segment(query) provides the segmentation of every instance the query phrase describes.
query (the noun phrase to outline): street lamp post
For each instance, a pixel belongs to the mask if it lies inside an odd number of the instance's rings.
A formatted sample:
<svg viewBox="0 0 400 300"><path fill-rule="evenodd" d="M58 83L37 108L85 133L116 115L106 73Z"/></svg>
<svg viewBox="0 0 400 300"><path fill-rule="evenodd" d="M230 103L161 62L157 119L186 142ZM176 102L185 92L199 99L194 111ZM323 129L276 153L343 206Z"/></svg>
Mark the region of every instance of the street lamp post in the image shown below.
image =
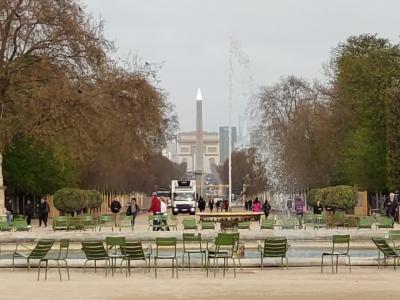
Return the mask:
<svg viewBox="0 0 400 300"><path fill-rule="evenodd" d="M228 158L228 162L229 168L228 166L229 180L229 191L228 195L229 199L229 209L231 209L232 195L232 130L231 126L232 100L232 80L233 66L232 59L233 53L232 44L229 51L229 85L228 98L229 102L228 113L229 114L228 119L228 123L229 128L228 133L228 144L229 142L228 149L229 154Z"/></svg>

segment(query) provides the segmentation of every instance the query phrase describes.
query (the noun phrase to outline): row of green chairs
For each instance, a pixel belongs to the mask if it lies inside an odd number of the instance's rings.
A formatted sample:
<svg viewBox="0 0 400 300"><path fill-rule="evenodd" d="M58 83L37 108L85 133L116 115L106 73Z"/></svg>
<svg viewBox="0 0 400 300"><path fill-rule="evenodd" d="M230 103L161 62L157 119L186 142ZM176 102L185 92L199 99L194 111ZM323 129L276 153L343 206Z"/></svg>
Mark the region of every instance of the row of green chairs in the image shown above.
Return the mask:
<svg viewBox="0 0 400 300"><path fill-rule="evenodd" d="M53 218L53 231L64 230L68 231L75 230L89 230L96 231L97 229L100 231L104 228L110 228L113 232L114 228L114 223L111 214L104 214L98 217L94 217L90 215L66 216L59 216ZM121 213L118 223L119 232L125 227L133 230L132 217Z"/></svg>
<svg viewBox="0 0 400 300"><path fill-rule="evenodd" d="M28 269L30 271L31 261L36 259L38 262L38 273L37 280L41 279L40 278L40 274L42 263L44 263L45 271L45 280L47 280L48 264L49 261L56 261L60 280L62 280L61 270L60 266L60 262L65 263L68 279L70 281L70 277L68 265L66 258L67 258L70 243L70 239L63 239L60 241L58 254L50 256L48 254L56 240L53 239L42 239L37 242L36 246L32 250L22 244L17 244L14 252L12 256L12 264L13 272L15 269L15 259L23 259L27 261ZM25 248L21 251L21 247Z"/></svg>
<svg viewBox="0 0 400 300"><path fill-rule="evenodd" d="M15 218L14 218L11 224L8 224L7 221L6 217L0 217L0 231L31 231L32 229L32 227L31 226L27 224L27 220L22 216L23 217Z"/></svg>
<svg viewBox="0 0 400 300"><path fill-rule="evenodd" d="M389 228L393 228L394 224L394 219L390 217L382 216L376 216L375 218L371 216L361 216L356 219L357 228L360 229L364 228L368 229L372 229L372 226L375 222L377 228L385 228L385 229Z"/></svg>

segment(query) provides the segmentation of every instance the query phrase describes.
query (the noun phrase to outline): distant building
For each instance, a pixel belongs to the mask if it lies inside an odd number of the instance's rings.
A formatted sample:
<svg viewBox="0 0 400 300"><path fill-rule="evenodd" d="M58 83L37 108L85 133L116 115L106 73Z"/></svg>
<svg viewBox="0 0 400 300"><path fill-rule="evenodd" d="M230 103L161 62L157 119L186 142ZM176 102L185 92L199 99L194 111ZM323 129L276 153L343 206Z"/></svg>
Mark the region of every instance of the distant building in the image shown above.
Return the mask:
<svg viewBox="0 0 400 300"><path fill-rule="evenodd" d="M219 127L219 140L220 156L220 160L221 164L225 164L223 163L228 159L229 155L229 127L227 126L222 126L224 127ZM232 134L232 138L231 142L232 148L232 152L235 148L235 147L237 140L237 128L233 126L231 128Z"/></svg>
<svg viewBox="0 0 400 300"><path fill-rule="evenodd" d="M177 143L176 139L175 139L168 141L165 149L162 150L162 155L166 157L170 160L175 163L178 163L177 148Z"/></svg>
<svg viewBox="0 0 400 300"><path fill-rule="evenodd" d="M196 150L196 131L192 131L190 132L183 132L178 134L177 141L177 154L178 162L181 163L185 162L187 165L187 172L195 172ZM204 154L204 173L211 173L211 167L213 164L220 165L220 159L219 138L217 132L203 132Z"/></svg>

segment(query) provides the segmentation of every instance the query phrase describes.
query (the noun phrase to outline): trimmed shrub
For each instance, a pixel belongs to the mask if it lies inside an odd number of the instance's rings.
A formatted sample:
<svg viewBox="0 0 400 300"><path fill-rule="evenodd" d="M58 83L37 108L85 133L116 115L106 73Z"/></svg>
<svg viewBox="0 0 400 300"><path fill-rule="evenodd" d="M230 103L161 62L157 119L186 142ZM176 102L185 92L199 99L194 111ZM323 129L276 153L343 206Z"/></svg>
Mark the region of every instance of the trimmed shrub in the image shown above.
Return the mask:
<svg viewBox="0 0 400 300"><path fill-rule="evenodd" d="M358 198L356 189L354 187L343 185L338 186L330 187L315 190L315 195L311 195L313 199L309 202L312 206L319 199L325 208L331 208L337 210L352 210L357 204ZM310 192L310 193L314 190L311 190Z"/></svg>
<svg viewBox="0 0 400 300"><path fill-rule="evenodd" d="M86 192L83 190L75 188L64 188L57 191L54 195L54 205L59 211L66 212L71 212L80 210L86 207Z"/></svg>
<svg viewBox="0 0 400 300"><path fill-rule="evenodd" d="M101 205L102 199L102 197L101 193L95 190L87 190L85 191L86 193L87 207L90 208L97 208Z"/></svg>
<svg viewBox="0 0 400 300"><path fill-rule="evenodd" d="M317 197L316 197L318 192L319 192L320 189L318 189L314 188L316 189L311 189L308 195L307 200L308 205L313 206L314 206L317 201Z"/></svg>

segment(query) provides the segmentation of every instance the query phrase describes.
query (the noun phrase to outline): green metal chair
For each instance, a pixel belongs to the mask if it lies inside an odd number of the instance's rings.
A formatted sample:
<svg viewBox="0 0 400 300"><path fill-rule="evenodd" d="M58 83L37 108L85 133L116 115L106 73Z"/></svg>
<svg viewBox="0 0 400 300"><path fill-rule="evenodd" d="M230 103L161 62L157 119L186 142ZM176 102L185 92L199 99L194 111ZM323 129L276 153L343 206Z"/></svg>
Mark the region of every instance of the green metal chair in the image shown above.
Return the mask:
<svg viewBox="0 0 400 300"><path fill-rule="evenodd" d="M108 236L105 238L106 250L111 262L111 266L112 276L114 273L114 268L116 267L117 263L116 264L117 259L121 259L122 261L123 256L121 248L121 246L125 244L127 242L126 241L125 237L115 236ZM122 268L121 271L122 273Z"/></svg>
<svg viewBox="0 0 400 300"><path fill-rule="evenodd" d="M382 216L377 216L376 219L376 224L377 228L393 228L394 224L394 219L390 217Z"/></svg>
<svg viewBox="0 0 400 300"><path fill-rule="evenodd" d="M315 227L314 226L314 215L310 213L306 213L305 215L304 213L303 224L304 230L306 230L307 226Z"/></svg>
<svg viewBox="0 0 400 300"><path fill-rule="evenodd" d="M176 231L177 231L178 221L177 216L175 215L168 215L168 227Z"/></svg>
<svg viewBox="0 0 400 300"><path fill-rule="evenodd" d="M321 262L321 273L323 273L324 261L324 257L327 256L331 256L331 260L332 272L334 272L334 258L336 255L336 274L338 271L338 260L339 256L345 256L348 258L349 270L351 273L351 263L349 251L350 249L350 235L333 235L332 240L332 248L331 252L326 252L322 253Z"/></svg>
<svg viewBox="0 0 400 300"><path fill-rule="evenodd" d="M175 273L174 269L176 269L176 276L178 279L178 268L177 251L177 247L176 249L177 243L176 238L172 237L167 237L163 238L159 237L160 238L156 238L156 253L154 256L155 278L157 278L157 264L158 260L171 260L172 262L172 277L174 277L174 273ZM166 250L169 252L165 254L164 254L162 250Z"/></svg>
<svg viewBox="0 0 400 300"><path fill-rule="evenodd" d="M400 240L400 230L396 230L392 229L393 230L389 230L388 234L385 237L387 240L392 242L395 250L397 250L396 251L400 249L400 245L396 245Z"/></svg>
<svg viewBox="0 0 400 300"><path fill-rule="evenodd" d="M128 216L125 214L120 214L119 222L118 227L119 227L119 231L122 231L122 228L130 228L132 232L133 231L132 216Z"/></svg>
<svg viewBox="0 0 400 300"><path fill-rule="evenodd" d="M295 229L298 225L298 221L292 217L287 217L289 218L284 218L282 219L282 223L281 228L284 229Z"/></svg>
<svg viewBox="0 0 400 300"><path fill-rule="evenodd" d="M206 260L206 255L207 251L203 247L203 242L200 233L196 235L193 233L183 233L183 238L182 240L183 244L182 265L182 271L184 270L185 266L185 256L187 255L188 259L188 263L189 271L191 268L191 264L190 255L193 254L200 254L201 256L201 269L203 269L204 264Z"/></svg>
<svg viewBox="0 0 400 300"><path fill-rule="evenodd" d="M126 242L120 246L122 255L123 255L121 263L126 262L126 276L131 276L131 261L139 261L143 260L145 263L145 272L149 270L150 258L150 253L145 253L143 249L142 244L140 241L128 241Z"/></svg>
<svg viewBox="0 0 400 300"><path fill-rule="evenodd" d="M64 262L65 264L66 269L68 278L68 280L70 280L70 276L69 271L67 259L69 249L70 241L69 239L62 239L60 242L58 255L55 257L47 257L42 260L47 261L51 260L56 261L59 274L60 281L62 281L62 277L61 273L60 262Z"/></svg>
<svg viewBox="0 0 400 300"><path fill-rule="evenodd" d="M76 216L72 217L72 216L68 218L68 231L75 230L82 230L83 227L82 226L80 217Z"/></svg>
<svg viewBox="0 0 400 300"><path fill-rule="evenodd" d="M380 268L380 260L381 262L380 256L380 252L382 252L384 257L384 261L383 266L387 265L386 264L386 260L389 259L393 259L394 261L394 268L395 272L399 263L400 254L396 251L395 247L391 247L386 239L379 237L373 237L372 240L374 244L375 244L379 251L378 254L379 254L378 259L378 268Z"/></svg>
<svg viewBox="0 0 400 300"><path fill-rule="evenodd" d="M274 230L275 224L275 220L273 218L269 218L267 219L263 218L261 221L260 228L260 230Z"/></svg>
<svg viewBox="0 0 400 300"><path fill-rule="evenodd" d="M54 232L58 230L68 230L68 217L66 216L57 216L59 217L54 217L53 220L52 224L53 230Z"/></svg>
<svg viewBox="0 0 400 300"><path fill-rule="evenodd" d="M25 219L14 219L13 222L13 227L15 231L30 231L32 227L31 226L27 224L27 220Z"/></svg>
<svg viewBox="0 0 400 300"><path fill-rule="evenodd" d="M89 261L94 261L95 273L97 269L97 261L105 261L105 276L107 276L108 271L108 267L111 265L110 258L105 248L103 243L100 241L82 241L82 249L86 257L86 260L84 264L84 272L86 272L86 266Z"/></svg>
<svg viewBox="0 0 400 300"><path fill-rule="evenodd" d="M210 263L213 259L213 264L214 278L216 275L216 271L218 268L218 260L222 258L224 262L223 275L225 277L228 259L232 259L234 271L234 277L236 277L236 265L234 255L235 247L237 240L233 234L229 233L221 233L216 237L213 248L209 249L208 250L206 269L207 271L207 276L208 278L209 270L211 265Z"/></svg>
<svg viewBox="0 0 400 300"><path fill-rule="evenodd" d="M337 230L340 227L347 227L348 225L348 223L346 221L346 217L344 212L338 211L340 212L335 212L332 217L332 225L335 226L336 226Z"/></svg>
<svg viewBox="0 0 400 300"><path fill-rule="evenodd" d="M314 229L319 229L324 227L327 228L327 216L323 213L319 214L315 214L313 215L314 221Z"/></svg>
<svg viewBox="0 0 400 300"><path fill-rule="evenodd" d="M242 221L238 223L238 229L245 229L250 230L250 228L251 222L249 221Z"/></svg>
<svg viewBox="0 0 400 300"><path fill-rule="evenodd" d="M89 229L93 231L96 231L96 225L94 220L92 216L90 215L81 215L80 217L79 215L81 225L83 230L85 231L85 230Z"/></svg>
<svg viewBox="0 0 400 300"><path fill-rule="evenodd" d="M368 216L361 216L356 219L357 229L367 228L368 229L372 229L372 225L374 221L372 217Z"/></svg>
<svg viewBox="0 0 400 300"><path fill-rule="evenodd" d="M198 229L196 221L194 218L184 218L182 221L183 228L184 232L186 230L195 230L197 231Z"/></svg>
<svg viewBox="0 0 400 300"><path fill-rule="evenodd" d="M112 218L112 216L108 214L104 214L100 216L99 221L99 233L103 227L110 227L113 232L113 230L114 224Z"/></svg>
<svg viewBox="0 0 400 300"><path fill-rule="evenodd" d="M45 257L50 250L54 243L54 239L42 239L37 242L37 243L34 249L31 250L27 248L27 249L31 251L27 253L23 252L18 252L18 248L19 244L16 245L16 248L14 253L13 254L13 260L12 264L13 268L13 272L15 269L15 259L17 258L21 258L27 260L28 270L30 270L30 264L31 260L37 260L39 261L38 266L38 281L40 277L41 262L42 264L43 260L46 264L45 265L46 270L45 275L46 280L47 278L48 263L45 259Z"/></svg>
<svg viewBox="0 0 400 300"><path fill-rule="evenodd" d="M288 259L286 253L287 255L288 247L287 238L285 237L267 237L264 242L264 245L259 245L258 249L260 253L261 263L261 269L263 269L264 263L264 258L280 258L281 260L281 268L283 268L284 264L283 260L286 260L286 268L288 268Z"/></svg>
<svg viewBox="0 0 400 300"><path fill-rule="evenodd" d="M215 231L215 222L213 221L208 220L204 220L200 222L201 228L201 230L211 230Z"/></svg>
<svg viewBox="0 0 400 300"><path fill-rule="evenodd" d="M148 230L152 229L155 230L163 230L166 226L164 222L163 221L169 222L168 221L168 217L165 215L149 215L148 218Z"/></svg>

